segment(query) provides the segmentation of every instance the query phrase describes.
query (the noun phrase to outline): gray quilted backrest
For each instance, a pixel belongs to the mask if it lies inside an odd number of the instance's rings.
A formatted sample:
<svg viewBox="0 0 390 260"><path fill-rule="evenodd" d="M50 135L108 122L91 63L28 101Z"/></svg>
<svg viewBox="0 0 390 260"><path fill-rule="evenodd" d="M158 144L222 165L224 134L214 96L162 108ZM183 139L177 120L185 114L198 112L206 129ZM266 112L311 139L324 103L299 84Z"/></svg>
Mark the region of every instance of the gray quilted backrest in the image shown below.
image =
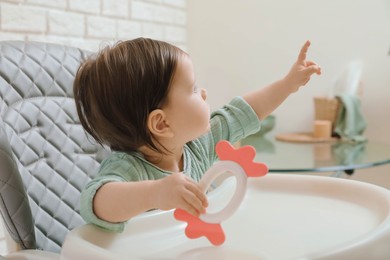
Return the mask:
<svg viewBox="0 0 390 260"><path fill-rule="evenodd" d="M0 113L2 121L0 125L0 207L7 229L15 241L21 244L22 248L36 248L49 251L59 252L63 241L68 231L84 223L79 214L79 195L86 183L93 177L102 159L107 155L108 151L93 143L86 135L79 122L74 102L72 89L74 77L81 61L91 54L79 49L60 45L30 42L0 42Z"/></svg>

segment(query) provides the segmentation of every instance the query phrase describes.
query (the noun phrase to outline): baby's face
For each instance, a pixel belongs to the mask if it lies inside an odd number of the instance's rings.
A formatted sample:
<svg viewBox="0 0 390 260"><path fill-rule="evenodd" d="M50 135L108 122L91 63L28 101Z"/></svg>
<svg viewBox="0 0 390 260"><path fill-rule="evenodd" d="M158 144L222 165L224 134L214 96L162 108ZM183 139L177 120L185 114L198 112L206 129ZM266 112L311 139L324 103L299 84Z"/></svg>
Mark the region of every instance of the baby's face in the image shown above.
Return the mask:
<svg viewBox="0 0 390 260"><path fill-rule="evenodd" d="M206 100L206 93L205 89L198 88L196 84L193 65L189 55L182 55L178 62L175 74L168 95L167 101L163 109L167 116L168 121L175 135L175 140L184 143L195 139L209 130L210 126L210 108Z"/></svg>

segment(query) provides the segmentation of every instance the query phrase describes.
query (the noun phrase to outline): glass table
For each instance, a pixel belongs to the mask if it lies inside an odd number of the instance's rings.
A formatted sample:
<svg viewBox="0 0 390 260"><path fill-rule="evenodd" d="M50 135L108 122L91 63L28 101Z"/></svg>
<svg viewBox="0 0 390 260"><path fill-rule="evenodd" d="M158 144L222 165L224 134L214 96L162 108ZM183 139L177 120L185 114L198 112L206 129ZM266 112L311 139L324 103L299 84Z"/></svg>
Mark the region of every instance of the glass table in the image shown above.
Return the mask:
<svg viewBox="0 0 390 260"><path fill-rule="evenodd" d="M320 143L299 143L280 141L276 140L274 136L270 135L260 136L262 135L252 135L241 141L241 145L251 145L256 149L257 154L254 160L265 163L268 167L270 172L277 172L281 173L292 172L332 172L334 176L340 177L344 174L352 175L356 169L369 168L390 163L390 146L387 144L377 143L368 141L363 143L347 143L339 141Z"/></svg>

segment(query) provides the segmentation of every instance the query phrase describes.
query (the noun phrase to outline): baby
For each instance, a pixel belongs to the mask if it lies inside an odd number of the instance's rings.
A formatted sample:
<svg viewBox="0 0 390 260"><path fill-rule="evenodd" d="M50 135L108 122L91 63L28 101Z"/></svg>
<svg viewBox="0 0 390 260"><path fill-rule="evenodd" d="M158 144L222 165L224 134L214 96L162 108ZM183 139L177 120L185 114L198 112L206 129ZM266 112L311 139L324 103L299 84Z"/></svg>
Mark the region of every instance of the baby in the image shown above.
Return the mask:
<svg viewBox="0 0 390 260"><path fill-rule="evenodd" d="M168 43L151 39L139 38L118 43L114 46L103 49L96 57L88 59L79 68L74 83L74 94L77 110L81 123L87 132L100 144L109 146L113 152L108 158L103 161L95 178L87 184L81 195L80 213L87 223L92 223L106 230L121 232L127 220L143 212L153 209L169 210L175 208L180 208L196 216L203 213L208 205L207 198L197 184L203 175L217 159L214 148L217 142L224 139L234 143L259 130L260 120L265 118L290 95L308 82L312 74L321 74L321 68L315 63L305 59L310 45L309 40L304 44L295 63L285 77L271 84L253 92L234 99L222 108L210 114L206 90L197 86L191 59L187 53Z"/></svg>

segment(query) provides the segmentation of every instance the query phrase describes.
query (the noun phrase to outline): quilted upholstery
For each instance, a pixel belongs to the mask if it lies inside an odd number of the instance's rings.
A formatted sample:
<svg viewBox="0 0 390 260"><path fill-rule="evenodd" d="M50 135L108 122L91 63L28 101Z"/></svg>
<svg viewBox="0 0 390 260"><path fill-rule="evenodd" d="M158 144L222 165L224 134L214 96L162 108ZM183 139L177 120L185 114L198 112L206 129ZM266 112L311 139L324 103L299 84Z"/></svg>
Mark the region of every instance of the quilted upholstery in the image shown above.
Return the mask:
<svg viewBox="0 0 390 260"><path fill-rule="evenodd" d="M96 172L99 164L109 151L95 144L90 137L87 137L79 122L73 98L72 88L74 76L81 61L91 54L79 49L60 45L32 42L0 42L0 207L1 213L5 221L6 227L13 239L25 249L35 248L59 253L63 241L68 231L84 223L79 214L79 199L80 191Z"/></svg>

